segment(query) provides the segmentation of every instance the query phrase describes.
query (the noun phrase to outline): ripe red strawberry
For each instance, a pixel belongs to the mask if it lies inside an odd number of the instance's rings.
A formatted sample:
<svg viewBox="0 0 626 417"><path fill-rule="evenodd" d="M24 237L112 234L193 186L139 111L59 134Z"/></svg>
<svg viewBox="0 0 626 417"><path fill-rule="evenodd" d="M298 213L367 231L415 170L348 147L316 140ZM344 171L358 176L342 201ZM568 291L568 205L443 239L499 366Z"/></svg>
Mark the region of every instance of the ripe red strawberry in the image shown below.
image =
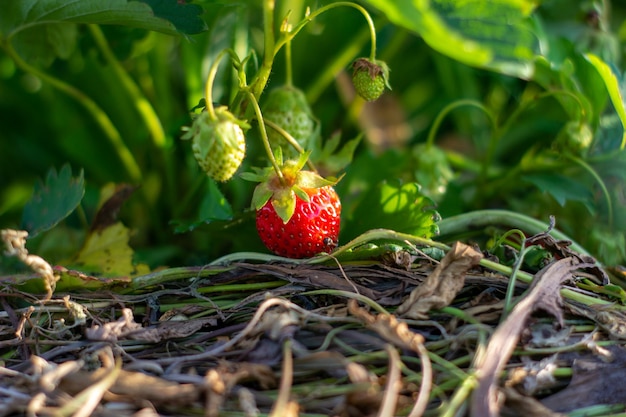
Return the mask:
<svg viewBox="0 0 626 417"><path fill-rule="evenodd" d="M254 190L252 204L256 211L256 224L259 235L266 247L278 255L294 258L302 258L311 257L322 252L330 252L337 246L340 224L341 203L337 194L332 187L337 181L326 180L314 172L302 170L310 153L302 154L298 160L290 160L282 164L282 153L278 151L276 159L281 166L280 176L271 167L257 174L247 173L241 175L246 179L261 182Z"/></svg>
<svg viewBox="0 0 626 417"><path fill-rule="evenodd" d="M272 201L268 201L256 214L256 224L259 235L266 247L278 255L293 258L304 258L311 257L322 252L330 252L337 246L340 224L341 203L337 194L331 186L326 186L321 188L303 189L309 197L309 203L296 196L296 204L294 214L288 222L284 223L275 210Z"/></svg>

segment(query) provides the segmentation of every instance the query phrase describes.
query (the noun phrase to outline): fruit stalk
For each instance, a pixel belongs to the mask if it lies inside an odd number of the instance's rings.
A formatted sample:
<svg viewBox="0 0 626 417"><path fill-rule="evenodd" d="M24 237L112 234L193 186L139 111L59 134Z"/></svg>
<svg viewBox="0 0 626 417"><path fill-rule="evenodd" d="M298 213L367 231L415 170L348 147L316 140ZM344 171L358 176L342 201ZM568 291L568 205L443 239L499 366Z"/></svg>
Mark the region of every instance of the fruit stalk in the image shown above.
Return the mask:
<svg viewBox="0 0 626 417"><path fill-rule="evenodd" d="M264 148L273 168L281 182L284 182L283 174L275 158L270 145L262 114L256 98L253 93L249 92L248 96L255 112L257 119L261 136L262 141Z"/></svg>
<svg viewBox="0 0 626 417"><path fill-rule="evenodd" d="M218 70L219 64L221 60L225 54L230 54L230 55L234 62L240 64L239 59L235 52L230 49L224 49L217 55L209 70L205 87L205 91L206 109L209 115L211 120L217 120L217 116L213 105L212 90L213 84Z"/></svg>

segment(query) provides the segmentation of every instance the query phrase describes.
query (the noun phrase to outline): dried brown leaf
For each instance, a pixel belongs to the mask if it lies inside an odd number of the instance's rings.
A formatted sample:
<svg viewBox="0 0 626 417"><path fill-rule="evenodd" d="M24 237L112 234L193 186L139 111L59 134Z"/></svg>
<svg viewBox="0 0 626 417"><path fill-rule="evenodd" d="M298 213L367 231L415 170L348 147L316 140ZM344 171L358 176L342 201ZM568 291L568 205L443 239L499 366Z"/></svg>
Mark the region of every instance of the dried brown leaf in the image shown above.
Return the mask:
<svg viewBox="0 0 626 417"><path fill-rule="evenodd" d="M132 194L138 187L128 184L107 185L102 191L102 195L106 194L106 199L100 206L94 217L91 227L91 231L102 230L113 225L117 220L117 216L122 205Z"/></svg>
<svg viewBox="0 0 626 417"><path fill-rule="evenodd" d="M359 319L369 328L377 332L382 338L399 347L412 350L417 352L419 348L418 346L424 343L424 339L422 335L414 332L409 329L407 324L398 320L394 315L386 314L381 314L373 315L358 306L356 300L350 300L348 304L350 313Z"/></svg>
<svg viewBox="0 0 626 417"><path fill-rule="evenodd" d="M127 334L141 329L141 325L134 321L132 310L125 308L122 311L122 316L116 321L106 323L102 325L95 324L90 328L85 331L86 337L91 340L108 341L114 342L125 337Z"/></svg>
<svg viewBox="0 0 626 417"><path fill-rule="evenodd" d="M196 400L199 394L199 388L191 384L181 384L139 372L120 370L119 374L109 389L109 393L113 394L116 400L124 399L129 402L139 404L144 399L154 404L171 405L184 405ZM87 386L94 384L110 372L108 368L100 368L92 372L80 371L70 375L62 380L60 388L73 395L81 391Z"/></svg>
<svg viewBox="0 0 626 417"><path fill-rule="evenodd" d="M217 319L213 318L199 318L189 320L161 322L157 326L145 328L141 328L130 332L125 335L126 338L132 340L139 340L154 343L174 339L187 337L195 333L207 325L212 326L217 325Z"/></svg>
<svg viewBox="0 0 626 417"><path fill-rule="evenodd" d="M425 279L423 283L414 289L408 298L397 308L397 314L416 319L423 319L428 317L427 312L432 309L448 306L454 299L459 291L463 288L467 271L478 264L482 258L482 254L469 246L457 241L432 273Z"/></svg>
<svg viewBox="0 0 626 417"><path fill-rule="evenodd" d="M574 270L581 268L586 268L591 265L581 262L579 257L568 257L552 263L537 273L529 290L525 297L517 304L508 317L496 330L492 336L485 352L476 361L476 373L478 381L478 386L473 395L471 405L471 417L494 417L499 416L499 406L496 396L496 385L499 375L514 349L529 316L535 309L542 309L555 316L559 325L563 325L563 318L560 306L561 302L560 289L563 282L571 278Z"/></svg>

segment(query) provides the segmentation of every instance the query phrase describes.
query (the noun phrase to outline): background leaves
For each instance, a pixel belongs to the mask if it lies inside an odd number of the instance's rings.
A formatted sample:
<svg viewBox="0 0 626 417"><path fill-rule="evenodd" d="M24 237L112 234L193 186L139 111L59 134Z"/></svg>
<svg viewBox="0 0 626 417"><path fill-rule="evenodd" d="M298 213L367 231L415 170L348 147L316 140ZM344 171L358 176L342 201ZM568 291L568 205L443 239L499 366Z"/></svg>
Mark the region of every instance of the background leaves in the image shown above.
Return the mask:
<svg viewBox="0 0 626 417"><path fill-rule="evenodd" d="M428 218L428 195L443 218L483 208L506 208L546 221L555 214L558 227L609 264L626 259L620 237L626 229L624 173L623 68L626 8L615 2L609 10L600 2L554 0L543 2L497 0L482 8L482 2L410 1L388 2L372 0L365 3L376 21L378 58L390 64L392 90L375 103L364 104L352 97L348 77L351 60L369 54L369 34L363 18L352 8L336 8L310 22L291 43L293 84L305 92L320 126L320 148L345 150L335 161L319 149L316 155L329 163L323 169L333 172L351 160L338 187L344 206L342 242L367 228L385 225L417 231L411 213ZM238 178L226 184L214 184L199 172L187 143L179 140L182 126L189 124L189 110L202 98L208 65L221 49L231 47L242 58L255 51L246 74L252 78L263 52L261 9L253 2L198 2L194 5L169 1L85 1L70 8L66 2L9 1L0 16L0 125L5 126L0 133L0 225L17 227L34 183L52 168L69 163L84 170L83 224L71 216L45 236L90 227L101 189L110 181L141 186L121 208L120 219L131 231L129 243L152 265L202 263L236 250L264 250L255 232L250 200L254 185ZM96 117L42 75L62 81L93 101L119 133L119 143L113 142ZM226 106L237 93L238 80L225 65L218 73L213 100ZM247 136L248 153L243 170L267 165L255 126ZM308 4L298 0L276 4L276 23L281 22L288 9L294 10L288 21L297 24ZM287 77L283 49L275 57L267 90L284 84ZM417 204L406 202L395 206L408 223L383 215L392 195L416 197ZM444 109L458 102L473 102L481 106L459 106L445 114L431 136L429 131ZM62 254L54 253L55 259L70 259L80 248L80 238ZM133 177L120 156L124 148L140 172ZM101 24L102 43L94 35L94 24ZM32 68L25 67L13 58L15 53ZM83 16L73 7L90 7ZM47 5L59 6L53 13Z"/></svg>

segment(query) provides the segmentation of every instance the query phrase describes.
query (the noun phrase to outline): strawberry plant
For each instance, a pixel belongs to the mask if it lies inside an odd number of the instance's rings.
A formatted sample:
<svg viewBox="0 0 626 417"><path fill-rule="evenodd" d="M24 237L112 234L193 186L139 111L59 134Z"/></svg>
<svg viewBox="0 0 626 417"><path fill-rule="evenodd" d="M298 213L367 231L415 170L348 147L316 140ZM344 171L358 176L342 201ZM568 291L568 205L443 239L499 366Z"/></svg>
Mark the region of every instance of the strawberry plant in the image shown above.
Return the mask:
<svg viewBox="0 0 626 417"><path fill-rule="evenodd" d="M161 413L188 415L234 413L281 415L483 415L513 401L494 402L496 388L509 401L513 390L532 406L568 413L560 396L594 398L574 412L582 415L601 398L576 395L576 383L563 390L563 382L527 393L512 375L529 359L548 351L571 350L572 358L591 334L607 345L626 338L620 326L626 301L626 117L625 82L626 6L606 0L508 0L449 2L250 0L235 2L199 0L6 0L0 18L0 242L7 256L0 257L0 375L0 403L11 402L8 413L104 415L107 401L126 403L130 414L146 403ZM540 328L545 318L526 319L533 310L546 310L560 327ZM604 392L604 387L590 386L585 393ZM570 364L559 376L578 371ZM605 414L625 411L607 406ZM510 336L497 348L502 332Z"/></svg>

